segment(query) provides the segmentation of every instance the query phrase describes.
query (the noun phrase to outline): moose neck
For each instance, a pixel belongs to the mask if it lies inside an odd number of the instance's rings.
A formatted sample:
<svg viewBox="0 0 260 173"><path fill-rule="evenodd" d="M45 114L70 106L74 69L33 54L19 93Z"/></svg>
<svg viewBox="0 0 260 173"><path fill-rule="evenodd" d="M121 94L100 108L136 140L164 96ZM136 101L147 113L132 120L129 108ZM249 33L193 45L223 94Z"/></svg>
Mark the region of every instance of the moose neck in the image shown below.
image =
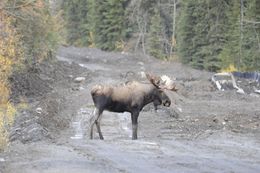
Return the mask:
<svg viewBox="0 0 260 173"><path fill-rule="evenodd" d="M146 90L144 98L143 106L144 106L150 103L156 101L154 100L159 100L160 96L159 98L159 92L157 88L152 85L150 85L149 89Z"/></svg>

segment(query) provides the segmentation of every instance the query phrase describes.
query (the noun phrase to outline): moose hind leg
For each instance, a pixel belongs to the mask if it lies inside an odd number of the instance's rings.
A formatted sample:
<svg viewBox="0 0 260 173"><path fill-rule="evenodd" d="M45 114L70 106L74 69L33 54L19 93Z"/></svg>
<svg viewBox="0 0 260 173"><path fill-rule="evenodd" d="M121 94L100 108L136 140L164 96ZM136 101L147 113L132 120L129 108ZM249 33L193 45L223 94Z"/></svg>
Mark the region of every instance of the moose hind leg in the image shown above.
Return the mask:
<svg viewBox="0 0 260 173"><path fill-rule="evenodd" d="M93 130L96 118L97 114L97 110L95 107L93 114L93 116L90 121L90 139L93 139Z"/></svg>

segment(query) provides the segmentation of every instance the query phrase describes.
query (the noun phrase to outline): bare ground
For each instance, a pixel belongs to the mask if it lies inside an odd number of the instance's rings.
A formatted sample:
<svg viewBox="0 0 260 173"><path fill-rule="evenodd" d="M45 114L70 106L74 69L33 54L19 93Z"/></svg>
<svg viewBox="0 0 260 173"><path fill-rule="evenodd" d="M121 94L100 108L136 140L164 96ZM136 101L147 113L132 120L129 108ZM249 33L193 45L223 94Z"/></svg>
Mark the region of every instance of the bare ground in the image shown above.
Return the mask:
<svg viewBox="0 0 260 173"><path fill-rule="evenodd" d="M28 81L18 75L13 81L24 81L30 84L31 88L23 88L26 84L19 86L20 82L14 85L14 99L22 95L28 99L30 107L18 115L10 136L11 142L7 150L0 154L0 173L31 172L112 172L132 172L136 173L151 172L247 172L255 173L260 172L260 116L259 95L248 93L244 95L239 94L232 90L221 92L216 90L210 81L211 73L192 69L178 63L161 61L140 55L102 52L96 49L67 47L59 50L57 57L60 61L54 61L51 65L44 63L31 73ZM144 109L139 118L138 141L131 141L131 125L129 113L120 114L108 112L104 113L101 126L105 140L100 142L96 133L94 141L88 139L89 122L93 109L93 105L90 95L90 87L97 83L118 83L133 79L138 80L145 80L140 76L143 71L152 72L159 75L165 74L175 78L179 90L177 94L168 92L174 104L169 108L161 108L156 114L150 104ZM79 76L87 78L82 83L75 83L74 79Z"/></svg>

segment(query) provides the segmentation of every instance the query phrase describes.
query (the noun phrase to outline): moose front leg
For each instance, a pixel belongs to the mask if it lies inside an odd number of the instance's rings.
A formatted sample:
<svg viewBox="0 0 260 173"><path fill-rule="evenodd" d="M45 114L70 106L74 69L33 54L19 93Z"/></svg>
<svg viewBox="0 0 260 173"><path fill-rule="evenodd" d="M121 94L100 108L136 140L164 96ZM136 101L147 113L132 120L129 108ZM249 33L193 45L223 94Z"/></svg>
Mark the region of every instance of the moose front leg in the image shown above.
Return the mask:
<svg viewBox="0 0 260 173"><path fill-rule="evenodd" d="M99 135L100 139L103 140L104 139L101 131L100 125L101 117L101 113L98 118L95 123L96 123L96 125Z"/></svg>
<svg viewBox="0 0 260 173"><path fill-rule="evenodd" d="M138 123L138 120L139 112L133 112L132 114L131 112L132 127L132 140L136 140L137 138Z"/></svg>

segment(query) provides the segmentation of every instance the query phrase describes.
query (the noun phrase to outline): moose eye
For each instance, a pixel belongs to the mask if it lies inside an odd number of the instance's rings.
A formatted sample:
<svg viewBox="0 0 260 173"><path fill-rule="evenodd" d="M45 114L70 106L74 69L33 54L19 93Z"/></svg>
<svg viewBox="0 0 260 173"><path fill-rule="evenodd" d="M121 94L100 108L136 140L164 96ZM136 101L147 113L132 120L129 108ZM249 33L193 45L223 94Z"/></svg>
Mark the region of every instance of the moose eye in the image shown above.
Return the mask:
<svg viewBox="0 0 260 173"><path fill-rule="evenodd" d="M160 95L163 97L165 97L167 95L163 92L165 91L160 91Z"/></svg>

